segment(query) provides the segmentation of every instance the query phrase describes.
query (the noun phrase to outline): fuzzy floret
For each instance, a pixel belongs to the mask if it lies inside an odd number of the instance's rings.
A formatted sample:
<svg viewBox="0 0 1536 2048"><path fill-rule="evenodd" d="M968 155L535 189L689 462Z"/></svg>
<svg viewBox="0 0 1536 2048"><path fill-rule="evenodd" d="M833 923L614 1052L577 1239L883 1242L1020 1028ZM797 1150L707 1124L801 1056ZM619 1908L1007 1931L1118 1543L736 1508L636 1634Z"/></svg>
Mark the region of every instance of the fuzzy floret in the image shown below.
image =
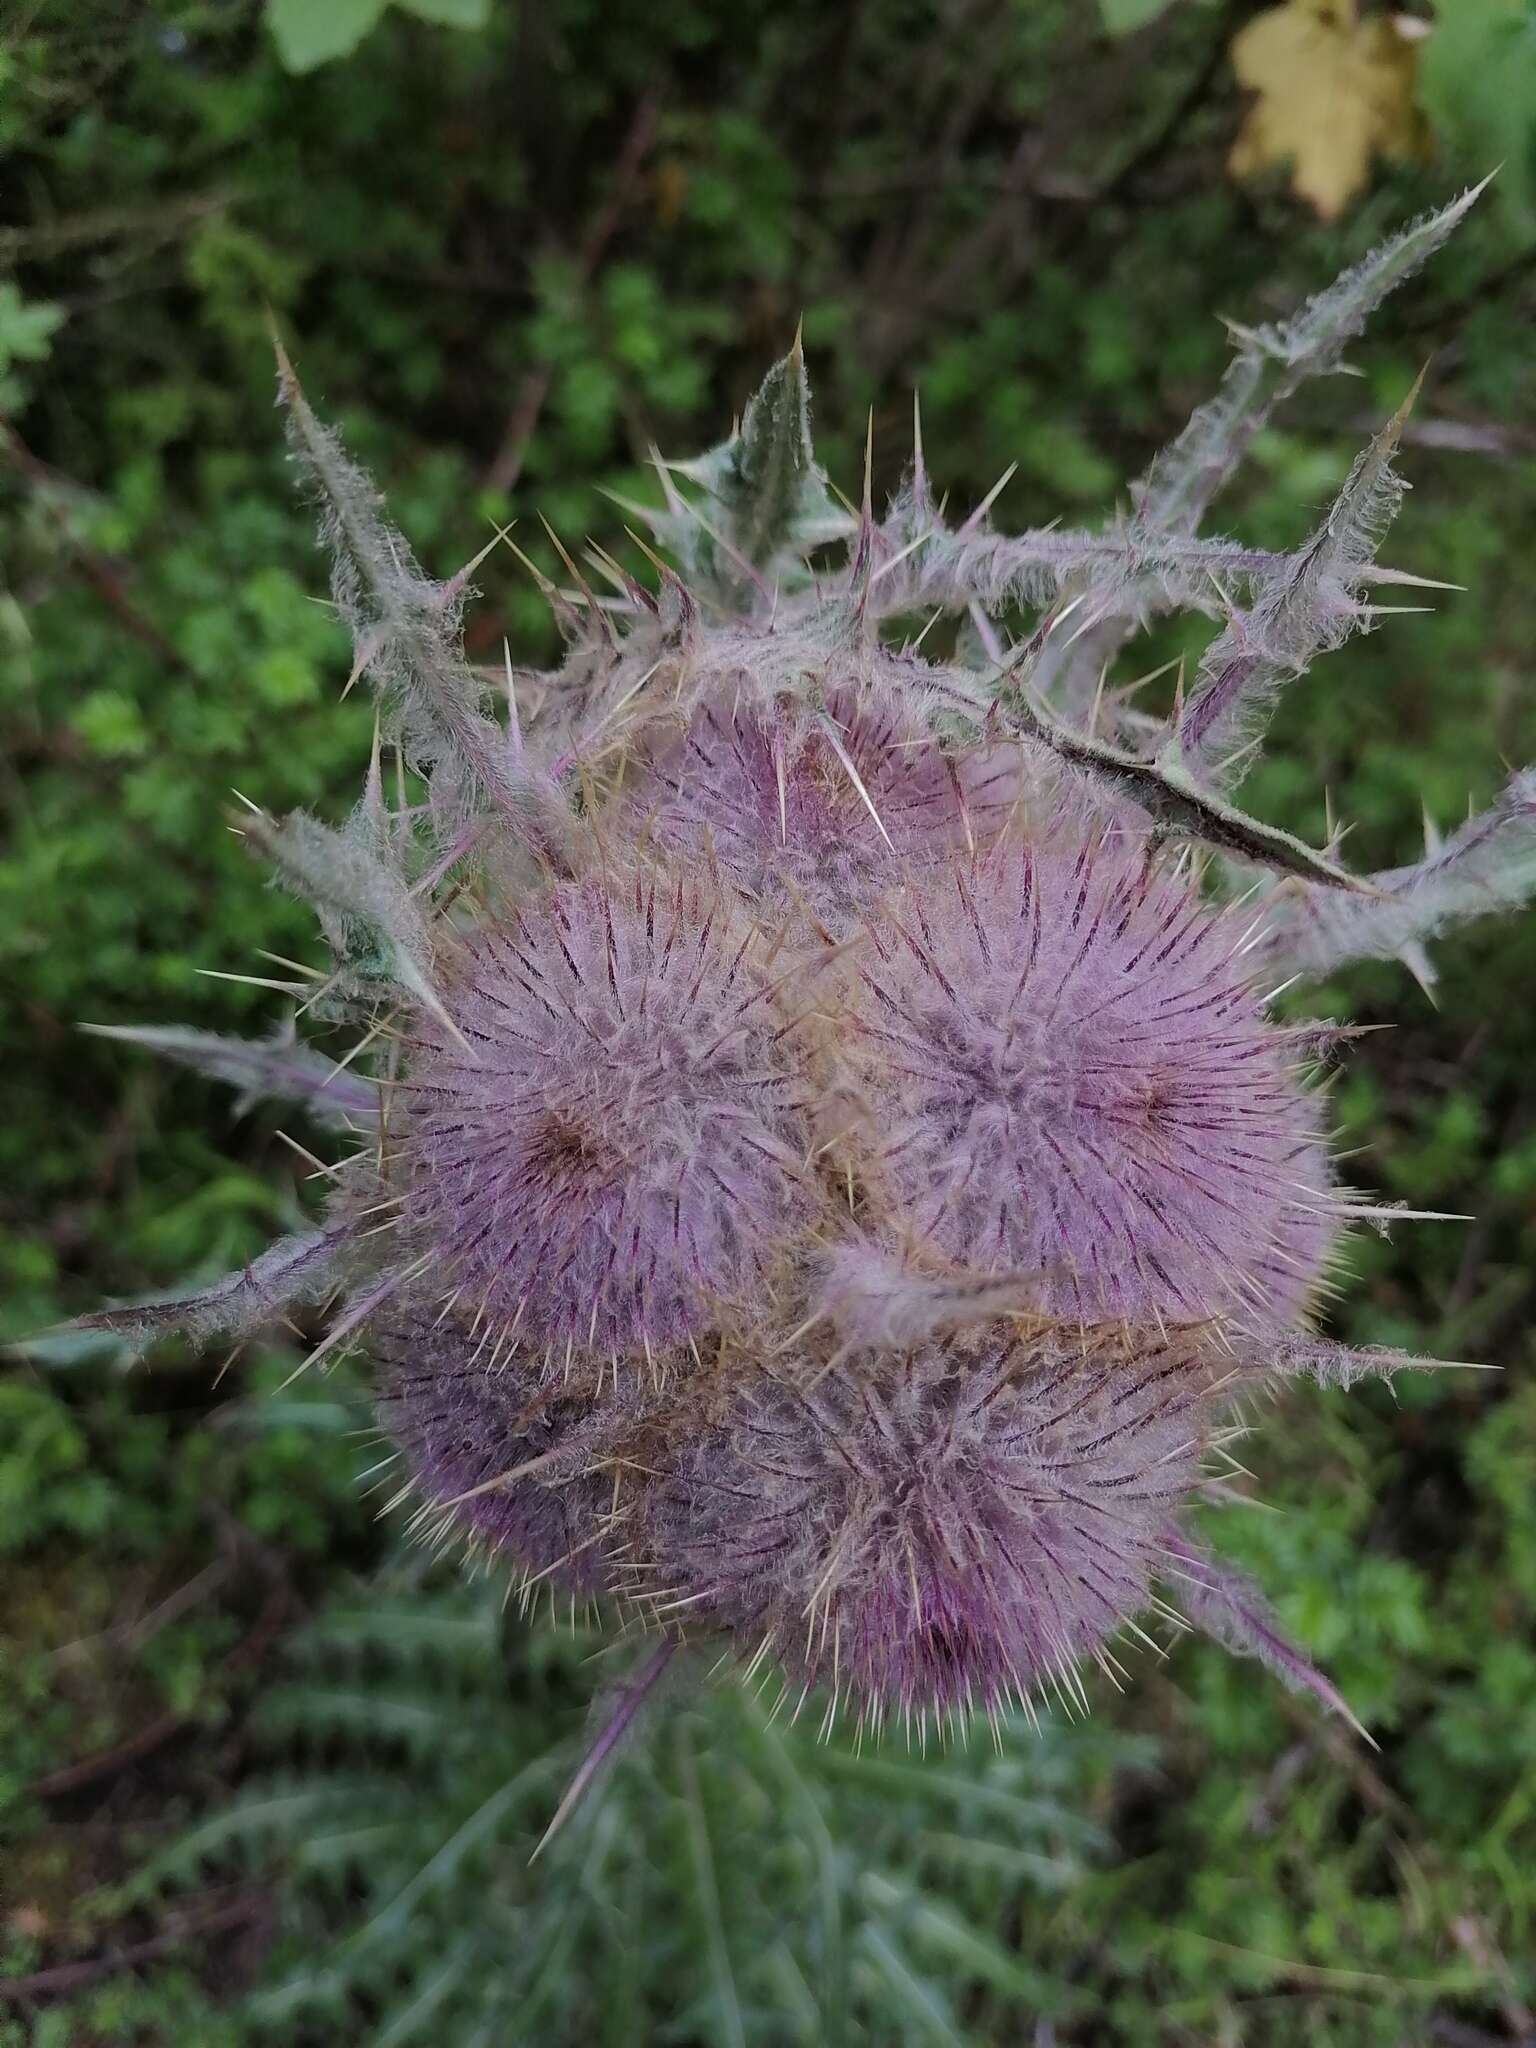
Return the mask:
<svg viewBox="0 0 1536 2048"><path fill-rule="evenodd" d="M612 1590L607 1551L613 1516L613 1485L604 1463L612 1438L630 1420L630 1404L616 1397L603 1411L564 1389L543 1384L533 1361L521 1354L492 1368L471 1326L418 1305L394 1309L374 1327L370 1341L380 1369L378 1417L404 1458L422 1529L454 1534L508 1563L525 1582L589 1598Z"/></svg>

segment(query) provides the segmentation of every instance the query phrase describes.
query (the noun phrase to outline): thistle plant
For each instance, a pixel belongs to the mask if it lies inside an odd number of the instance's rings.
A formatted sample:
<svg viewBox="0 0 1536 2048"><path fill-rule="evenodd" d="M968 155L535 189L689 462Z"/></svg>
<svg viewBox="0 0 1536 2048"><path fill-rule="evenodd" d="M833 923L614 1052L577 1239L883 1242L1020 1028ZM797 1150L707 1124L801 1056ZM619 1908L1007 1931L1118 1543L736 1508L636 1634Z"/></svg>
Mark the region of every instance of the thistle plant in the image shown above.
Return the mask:
<svg viewBox="0 0 1536 2048"><path fill-rule="evenodd" d="M1339 1385L1430 1361L1331 1344L1315 1327L1350 1223L1395 1220L1339 1180L1316 1076L1349 1031L1277 1018L1277 991L1355 958L1395 958L1428 981L1426 942L1451 921L1514 905L1536 889L1536 773L1418 861L1369 876L1245 812L1235 798L1279 691L1384 613L1383 589L1419 581L1376 561L1405 488L1394 467L1405 408L1365 448L1315 532L1286 554L1203 534L1206 511L1276 407L1308 377L1334 371L1376 304L1434 253L1476 193L1402 232L1283 324L1240 331L1228 375L1103 530L994 531L990 497L959 520L935 497L919 429L902 487L885 512L838 497L815 460L799 339L717 449L669 464L625 565L596 544L544 589L566 642L558 670L480 672L461 647L471 570L433 581L278 356L291 447L334 559L332 594L379 707L373 763L347 823L243 816L249 845L314 906L333 957L303 1006L356 1027L355 1052L335 1065L284 1035L251 1047L166 1029L118 1033L242 1086L299 1101L352 1138L319 1223L201 1294L104 1311L85 1322L146 1338L171 1327L243 1337L294 1301L337 1306L316 1358L359 1344L378 1364L378 1417L418 1526L657 1637L598 1751L601 1756L680 1643L716 1644L865 1729L1086 1699L1085 1664L1114 1677L1144 1610L1188 1618L1343 1712L1342 1701L1189 1528L1259 1390L1304 1375ZM1182 609L1215 621L1209 648L1164 718L1115 681L1118 655L1148 624ZM386 746L412 778L385 797Z"/></svg>

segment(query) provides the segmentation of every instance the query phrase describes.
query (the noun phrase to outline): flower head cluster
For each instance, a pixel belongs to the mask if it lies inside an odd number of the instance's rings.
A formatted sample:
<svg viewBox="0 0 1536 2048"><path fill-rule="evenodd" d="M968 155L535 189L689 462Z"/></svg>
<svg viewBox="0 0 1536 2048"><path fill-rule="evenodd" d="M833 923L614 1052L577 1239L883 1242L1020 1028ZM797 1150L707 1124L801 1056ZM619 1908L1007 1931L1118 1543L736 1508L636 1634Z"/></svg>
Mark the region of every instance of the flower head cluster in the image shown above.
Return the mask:
<svg viewBox="0 0 1536 2048"><path fill-rule="evenodd" d="M662 471L645 580L599 549L548 594L569 644L558 671L512 676L506 716L461 646L465 577L434 583L281 364L292 443L337 560L333 591L380 701L383 732L422 779L426 801L392 809L376 763L347 825L248 819L249 841L316 907L334 956L326 998L358 1031L360 1056L335 1068L288 1040L248 1047L171 1032L128 1034L254 1088L296 1096L358 1137L323 1223L201 1295L98 1316L111 1327L251 1330L281 1302L344 1295L325 1348L365 1338L379 1366L379 1412L426 1526L460 1533L534 1582L609 1601L672 1641L716 1637L873 1724L1082 1693L1081 1661L1105 1665L1162 1578L1195 1621L1338 1705L1246 1588L1181 1527L1249 1387L1300 1372L1343 1383L1412 1361L1333 1346L1310 1331L1342 1227L1368 1208L1337 1183L1311 1073L1329 1035L1275 1020L1270 992L1354 956L1397 956L1427 975L1423 943L1452 918L1518 901L1536 885L1536 783L1530 775L1419 863L1368 877L1241 810L1233 795L1278 690L1373 619L1401 415L1364 450L1318 530L1287 555L1199 534L1205 510L1273 409L1305 376L1333 369L1373 306L1445 239L1471 196L1393 241L1279 327L1243 331L1234 368L1105 530L996 533L985 506L955 526L934 500L920 441L891 507L845 512L815 462L800 347L774 368L727 443ZM1165 721L1114 687L1114 661L1147 621L1182 608L1215 616L1209 652ZM956 618L953 657L924 654L925 620Z"/></svg>

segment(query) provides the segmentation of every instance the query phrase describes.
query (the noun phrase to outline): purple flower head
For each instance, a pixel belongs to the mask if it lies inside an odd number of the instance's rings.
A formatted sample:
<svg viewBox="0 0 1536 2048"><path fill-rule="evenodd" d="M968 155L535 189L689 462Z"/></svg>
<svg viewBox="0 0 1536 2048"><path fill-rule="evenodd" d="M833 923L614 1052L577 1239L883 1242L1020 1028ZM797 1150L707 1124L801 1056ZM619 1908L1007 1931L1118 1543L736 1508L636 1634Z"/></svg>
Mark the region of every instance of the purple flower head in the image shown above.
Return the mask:
<svg viewBox="0 0 1536 2048"><path fill-rule="evenodd" d="M506 1561L529 1588L541 1585L589 1599L612 1590L608 1556L612 1489L599 1464L617 1422L629 1422L629 1411L615 1402L613 1410L599 1415L588 1401L544 1380L521 1356L489 1369L466 1324L410 1304L379 1320L369 1335L379 1370L378 1418L404 1460L420 1529L435 1535L456 1535Z"/></svg>
<svg viewBox="0 0 1536 2048"><path fill-rule="evenodd" d="M1018 803L1021 788L1020 749L1000 746L958 751L944 748L890 691L843 687L815 703L787 693L764 703L731 691L703 702L678 736L638 778L632 796L637 827L676 852L712 857L746 899L769 910L804 905L829 929L841 934L875 894L908 867L929 867L965 846L990 839Z"/></svg>
<svg viewBox="0 0 1536 2048"><path fill-rule="evenodd" d="M855 1354L830 1371L824 1354L783 1359L772 1377L748 1370L723 1416L677 1443L649 1505L647 1539L662 1608L694 1604L730 1631L743 1654L769 1653L796 1685L824 1685L865 1719L993 1709L1014 1693L1024 1702L1048 1685L1073 1690L1078 1659L1097 1655L1148 1598L1167 1521L1194 1484L1209 1423L1211 1390L1222 1373L1186 1334L1139 1339L1112 1325L1093 1329L1012 1318L905 1351Z"/></svg>
<svg viewBox="0 0 1536 2048"><path fill-rule="evenodd" d="M1265 995L1356 957L1397 958L1427 979L1426 941L1452 922L1536 892L1532 776L1418 860L1369 877L1240 808L1236 793L1278 692L1376 618L1377 552L1399 500L1399 413L1366 447L1319 527L1286 554L1199 534L1211 497L1297 382L1336 367L1374 305L1441 244L1471 196L1401 234L1280 326L1240 330L1233 375L1132 488L1133 512L1097 530L995 531L985 502L953 525L931 491L921 439L890 507L845 510L815 460L800 347L775 367L726 443L662 471L648 566L590 552L612 588L599 599L567 556L563 587L541 581L568 645L557 671L507 674L505 710L461 644L467 575L434 582L281 362L292 442L336 559L332 592L380 705L381 734L420 779L422 801L390 805L378 751L347 822L249 817L246 838L318 912L331 967L294 991L356 1036L339 1067L280 1034L249 1046L158 1029L139 1041L261 1092L293 1097L354 1138L323 1219L203 1292L87 1317L97 1328L251 1333L285 1303L342 1301L317 1355L367 1339L381 1362L380 1410L431 1528L455 1528L523 1574L603 1597L673 1640L722 1640L877 1722L1079 1689L1077 1660L1103 1658L1160 1580L1196 1623L1340 1707L1248 1589L1183 1526L1240 1392L1278 1376L1350 1382L1425 1361L1332 1345L1309 1327L1340 1224L1389 1216L1336 1184L1307 1067L1341 1034L1272 1020ZM1180 610L1217 616L1211 645L1166 718L1143 707L1119 661L1144 625Z"/></svg>
<svg viewBox="0 0 1536 2048"><path fill-rule="evenodd" d="M1263 1327L1287 1322L1306 1305L1333 1235L1331 1172L1316 1105L1299 1083L1294 1047L1267 1019L1245 950L1254 940L1251 919L1211 908L1188 881L1154 858L1144 835L1084 814L1080 801L893 895L869 918L869 944L854 957L854 994L840 1038L845 1079L862 1110L866 1173L917 1242L984 1272L999 1267L1039 1271L1043 1303L1059 1315L1196 1318L1222 1312Z"/></svg>
<svg viewBox="0 0 1536 2048"><path fill-rule="evenodd" d="M486 923L467 936L454 978L444 984L443 1015L421 1018L397 1152L403 1231L431 1251L457 1295L505 1338L569 1361L571 1352L653 1355L706 1328L720 1305L748 1295L773 1245L807 1218L805 1088L753 925L716 889L694 878L642 870L621 882L602 876L551 888L506 923Z"/></svg>

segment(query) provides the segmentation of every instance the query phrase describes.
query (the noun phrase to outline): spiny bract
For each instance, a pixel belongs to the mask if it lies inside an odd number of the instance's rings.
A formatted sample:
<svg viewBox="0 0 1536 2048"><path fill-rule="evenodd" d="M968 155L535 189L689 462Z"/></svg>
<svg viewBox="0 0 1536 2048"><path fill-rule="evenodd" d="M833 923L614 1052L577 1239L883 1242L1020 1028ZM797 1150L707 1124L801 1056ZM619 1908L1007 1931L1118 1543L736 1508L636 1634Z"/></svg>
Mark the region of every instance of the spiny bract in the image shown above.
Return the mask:
<svg viewBox="0 0 1536 2048"><path fill-rule="evenodd" d="M333 596L379 699L382 735L417 778L410 802L386 802L378 752L348 823L247 816L246 837L318 911L334 965L305 1003L357 1025L357 1056L334 1068L286 1037L249 1047L164 1029L121 1033L256 1091L296 1098L357 1136L321 1224L199 1296L101 1313L98 1328L249 1333L286 1301L342 1299L323 1350L368 1341L380 1368L379 1412L424 1527L501 1556L528 1581L603 1600L668 1642L716 1638L870 1725L1082 1694L1081 1659L1105 1669L1159 1581L1190 1617L1338 1707L1332 1688L1278 1637L1259 1599L1180 1528L1183 1510L1210 1488L1245 1393L1301 1372L1341 1384L1417 1361L1334 1346L1309 1332L1344 1225L1373 1211L1336 1180L1311 1072L1339 1034L1271 1021L1270 995L1351 957L1398 956L1425 979L1424 941L1450 920L1519 902L1536 886L1536 777L1517 775L1496 807L1409 865L1369 877L1240 811L1231 797L1279 688L1376 618L1377 547L1404 490L1393 470L1401 413L1365 449L1317 530L1289 555L1197 534L1208 506L1274 408L1307 376L1333 370L1375 304L1441 244L1475 194L1402 233L1282 325L1242 331L1230 372L1104 531L995 532L986 503L956 524L933 497L921 443L885 516L838 500L814 459L798 341L723 445L693 462L657 465L662 498L631 570L594 545L547 594L568 644L557 672L484 675L465 661L459 629L470 573L433 582L279 359L291 443L335 557ZM1147 622L1182 607L1216 620L1211 646L1165 721L1114 682L1119 652Z"/></svg>

